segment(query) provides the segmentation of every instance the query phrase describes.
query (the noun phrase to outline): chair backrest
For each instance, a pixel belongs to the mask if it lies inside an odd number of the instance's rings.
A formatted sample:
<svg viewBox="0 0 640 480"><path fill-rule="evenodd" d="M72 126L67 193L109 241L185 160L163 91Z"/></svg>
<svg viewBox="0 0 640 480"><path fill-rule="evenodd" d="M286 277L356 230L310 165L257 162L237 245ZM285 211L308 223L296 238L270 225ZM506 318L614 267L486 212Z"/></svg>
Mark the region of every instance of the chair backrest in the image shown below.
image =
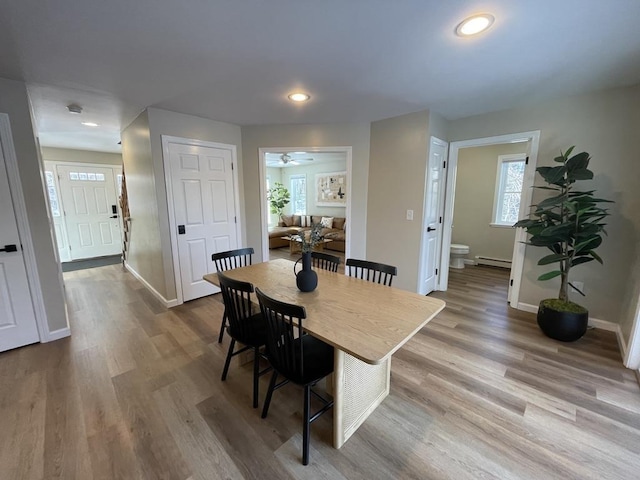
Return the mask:
<svg viewBox="0 0 640 480"><path fill-rule="evenodd" d="M255 291L252 283L235 280L218 271L217 274L224 301L225 309L229 323L229 332L232 337L242 342L242 338L249 338L251 333L250 328L245 320L252 316L252 304L250 294Z"/></svg>
<svg viewBox="0 0 640 480"><path fill-rule="evenodd" d="M268 359L278 372L289 378L303 377L304 373L304 343L301 338L307 334L303 331L302 320L306 318L306 312L304 307L279 301L267 296L256 287L256 293L260 306L262 314L267 323L267 343L266 348Z"/></svg>
<svg viewBox="0 0 640 480"><path fill-rule="evenodd" d="M318 252L313 251L311 254L313 266L319 268L333 272L337 272L338 267L340 263L340 257L329 254Z"/></svg>
<svg viewBox="0 0 640 480"><path fill-rule="evenodd" d="M351 258L346 260L347 275L376 283L383 284L387 286L391 286L393 277L397 275L397 268L394 266L364 260L352 259Z"/></svg>
<svg viewBox="0 0 640 480"><path fill-rule="evenodd" d="M254 253L254 249L250 247L216 253L212 254L212 260L214 263L218 272L247 266L252 264L252 256Z"/></svg>

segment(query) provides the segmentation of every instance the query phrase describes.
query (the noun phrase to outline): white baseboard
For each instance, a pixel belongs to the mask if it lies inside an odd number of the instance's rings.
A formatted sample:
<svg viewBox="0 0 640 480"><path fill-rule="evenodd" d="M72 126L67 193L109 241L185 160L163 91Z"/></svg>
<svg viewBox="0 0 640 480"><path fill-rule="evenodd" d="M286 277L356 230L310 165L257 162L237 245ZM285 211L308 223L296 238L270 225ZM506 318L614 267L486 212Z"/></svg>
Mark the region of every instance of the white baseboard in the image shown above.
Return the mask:
<svg viewBox="0 0 640 480"><path fill-rule="evenodd" d="M466 259L463 259L464 264L469 265L476 265L476 262L474 260L465 258Z"/></svg>
<svg viewBox="0 0 640 480"><path fill-rule="evenodd" d="M58 329L47 333L47 338L42 340L42 343L50 342L71 336L71 331L69 327Z"/></svg>
<svg viewBox="0 0 640 480"><path fill-rule="evenodd" d="M124 264L125 268L153 294L166 308L170 308L178 305L178 300L176 299L168 300L163 296L154 288L137 272L125 261Z"/></svg>

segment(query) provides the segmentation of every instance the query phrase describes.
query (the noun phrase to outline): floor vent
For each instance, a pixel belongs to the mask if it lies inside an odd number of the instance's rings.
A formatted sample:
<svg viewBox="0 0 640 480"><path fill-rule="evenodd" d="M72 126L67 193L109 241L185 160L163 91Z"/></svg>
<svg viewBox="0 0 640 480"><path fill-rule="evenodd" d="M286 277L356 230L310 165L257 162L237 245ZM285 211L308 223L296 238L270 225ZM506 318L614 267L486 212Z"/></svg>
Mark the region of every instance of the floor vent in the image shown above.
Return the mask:
<svg viewBox="0 0 640 480"><path fill-rule="evenodd" d="M476 256L475 259L477 265L483 265L499 267L510 269L511 267L511 261L509 260L501 259L492 257L482 256Z"/></svg>

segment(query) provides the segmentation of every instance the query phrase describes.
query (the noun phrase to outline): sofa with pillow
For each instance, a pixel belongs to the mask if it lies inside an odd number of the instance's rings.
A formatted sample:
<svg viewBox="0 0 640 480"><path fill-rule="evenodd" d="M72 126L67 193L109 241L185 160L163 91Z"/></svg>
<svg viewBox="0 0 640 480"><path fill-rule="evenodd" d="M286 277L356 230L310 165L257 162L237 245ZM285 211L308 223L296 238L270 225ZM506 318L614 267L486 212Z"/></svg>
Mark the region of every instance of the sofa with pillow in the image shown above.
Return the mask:
<svg viewBox="0 0 640 480"><path fill-rule="evenodd" d="M334 217L310 215L282 215L278 225L269 228L269 248L271 249L289 246L288 240L285 240L281 237L297 234L305 230L309 230L314 223L323 223L322 235L327 239L333 240L325 245L324 249L345 252L346 230L346 219L342 217Z"/></svg>

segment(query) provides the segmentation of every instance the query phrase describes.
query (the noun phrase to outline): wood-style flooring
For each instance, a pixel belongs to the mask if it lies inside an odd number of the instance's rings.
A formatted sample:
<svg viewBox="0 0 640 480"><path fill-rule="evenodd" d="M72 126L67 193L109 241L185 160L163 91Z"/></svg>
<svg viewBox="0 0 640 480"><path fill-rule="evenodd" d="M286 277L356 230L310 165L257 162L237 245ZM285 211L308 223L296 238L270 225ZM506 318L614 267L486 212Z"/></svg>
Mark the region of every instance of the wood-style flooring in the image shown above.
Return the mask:
<svg viewBox="0 0 640 480"><path fill-rule="evenodd" d="M591 329L582 340L568 345L545 338L538 329L533 315L509 309L505 302L507 276L497 269L477 267L451 272L449 291L433 294L448 301L447 308L392 357L391 394L339 451L331 448L331 414L325 415L312 425L311 464L304 468L300 462L302 391L290 385L276 392L267 420L251 407L251 368L233 363L226 383L219 380L229 337L220 345L216 342L223 307L217 294L167 311L120 265L64 274L73 337L48 344L35 345L0 354L0 480L29 479L307 479L640 479L640 390L633 373L622 366L614 334ZM260 397L264 398L267 378L263 378Z"/></svg>

